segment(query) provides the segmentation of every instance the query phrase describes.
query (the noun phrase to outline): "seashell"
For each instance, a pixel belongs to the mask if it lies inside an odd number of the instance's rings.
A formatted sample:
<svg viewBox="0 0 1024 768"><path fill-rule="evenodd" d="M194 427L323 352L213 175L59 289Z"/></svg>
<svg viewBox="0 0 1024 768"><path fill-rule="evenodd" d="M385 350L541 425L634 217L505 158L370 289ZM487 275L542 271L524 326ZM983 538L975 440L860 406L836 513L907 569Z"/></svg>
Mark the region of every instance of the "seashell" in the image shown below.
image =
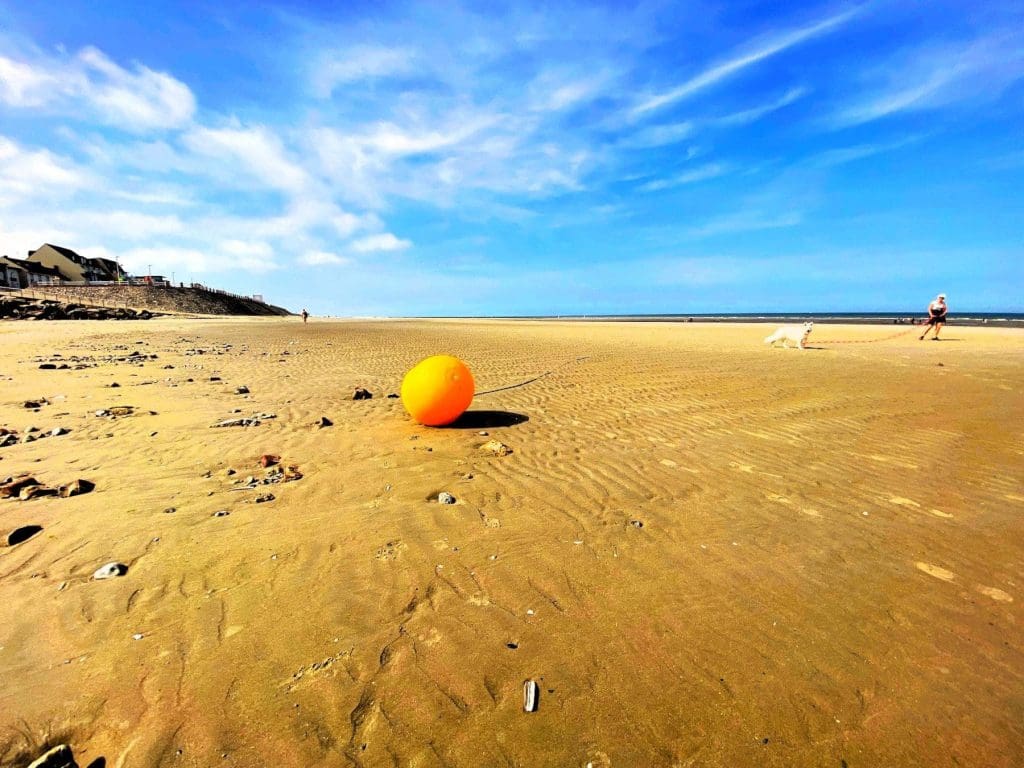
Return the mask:
<svg viewBox="0 0 1024 768"><path fill-rule="evenodd" d="M524 711L529 713L536 711L539 703L539 688L537 684L534 680L528 680L524 682Z"/></svg>

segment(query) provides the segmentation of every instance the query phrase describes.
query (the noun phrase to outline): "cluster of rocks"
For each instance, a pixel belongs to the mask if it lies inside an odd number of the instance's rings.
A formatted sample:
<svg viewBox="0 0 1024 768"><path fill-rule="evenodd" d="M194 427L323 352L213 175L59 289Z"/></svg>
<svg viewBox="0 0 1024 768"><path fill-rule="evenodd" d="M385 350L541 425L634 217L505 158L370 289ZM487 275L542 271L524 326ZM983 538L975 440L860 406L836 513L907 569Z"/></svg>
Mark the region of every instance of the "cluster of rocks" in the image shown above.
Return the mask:
<svg viewBox="0 0 1024 768"><path fill-rule="evenodd" d="M146 361L158 359L158 355L134 351L129 354L123 355L89 356L74 355L66 357L56 352L48 357L33 357L33 362L39 363L38 367L42 370L80 370L97 367L102 364L110 364L123 363L141 365Z"/></svg>
<svg viewBox="0 0 1024 768"><path fill-rule="evenodd" d="M230 418L211 425L211 428L240 427L259 426L263 421L277 418L275 413L259 413L249 417Z"/></svg>
<svg viewBox="0 0 1024 768"><path fill-rule="evenodd" d="M95 488L95 484L87 480L79 479L56 488L45 486L30 475L24 474L13 477L8 477L0 483L0 499L16 498L22 501L48 496L58 496L62 498L66 498L87 493Z"/></svg>
<svg viewBox="0 0 1024 768"><path fill-rule="evenodd" d="M80 304L60 302L52 299L33 299L22 297L7 297L0 300L0 319L43 320L147 320L156 315L146 309L139 311L122 307L118 308L88 306Z"/></svg>
<svg viewBox="0 0 1024 768"><path fill-rule="evenodd" d="M265 454L260 457L259 464L261 468L265 470L265 475L261 479L252 474L244 478L235 479L232 484L240 487L235 490L252 489L262 485L269 485L290 482L302 479L303 475L297 465L283 464L280 456L269 454ZM275 499L271 493L257 498L257 504ZM237 474L235 469L228 469L225 473L229 476Z"/></svg>
<svg viewBox="0 0 1024 768"><path fill-rule="evenodd" d="M51 430L44 432L37 427L31 426L25 429L23 434L19 435L18 431L4 427L0 427L0 448L5 447L19 443L29 443L42 438L60 436L69 433L68 429L61 427L57 427Z"/></svg>

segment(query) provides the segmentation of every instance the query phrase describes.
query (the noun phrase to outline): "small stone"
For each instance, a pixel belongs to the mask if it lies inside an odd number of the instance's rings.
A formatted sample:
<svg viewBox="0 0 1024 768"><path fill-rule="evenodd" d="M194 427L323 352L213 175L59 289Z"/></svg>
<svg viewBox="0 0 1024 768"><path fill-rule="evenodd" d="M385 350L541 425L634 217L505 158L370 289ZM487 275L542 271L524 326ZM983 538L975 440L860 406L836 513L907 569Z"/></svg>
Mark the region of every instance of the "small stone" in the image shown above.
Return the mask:
<svg viewBox="0 0 1024 768"><path fill-rule="evenodd" d="M641 520L635 519L636 520L631 520L629 524L635 528L640 529L644 528L644 524Z"/></svg>
<svg viewBox="0 0 1024 768"><path fill-rule="evenodd" d="M233 468L229 468L225 470L225 475L228 476L232 476L236 474L237 472Z"/></svg>
<svg viewBox="0 0 1024 768"><path fill-rule="evenodd" d="M49 750L30 764L27 768L78 768L78 764L75 762L72 750L67 744L62 744Z"/></svg>
<svg viewBox="0 0 1024 768"><path fill-rule="evenodd" d="M366 389L361 387L357 387L354 391L352 400L359 400L372 399L373 395Z"/></svg>
<svg viewBox="0 0 1024 768"><path fill-rule="evenodd" d="M242 385L235 388L235 394L243 395L251 393L247 386Z"/></svg>
<svg viewBox="0 0 1024 768"><path fill-rule="evenodd" d="M21 443L29 443L33 442L38 439L36 435L32 434L27 434L23 436Z"/></svg>
<svg viewBox="0 0 1024 768"><path fill-rule="evenodd" d="M65 428L61 427L56 427L49 432L49 436L54 437L63 435L68 434L69 430Z"/></svg>
<svg viewBox="0 0 1024 768"><path fill-rule="evenodd" d="M497 456L505 456L510 454L513 452L511 448L497 440L491 439L480 446L480 449L492 453Z"/></svg>
<svg viewBox="0 0 1024 768"><path fill-rule="evenodd" d="M217 376L211 376L209 379L210 382L218 382L222 381L221 377Z"/></svg>
<svg viewBox="0 0 1024 768"><path fill-rule="evenodd" d="M213 513L214 518L215 517L223 517L227 516L231 513L230 512L226 510L220 510Z"/></svg>
<svg viewBox="0 0 1024 768"><path fill-rule="evenodd" d="M103 566L95 571L92 578L96 580L103 580L123 576L128 572L128 566L122 563L116 562L112 562Z"/></svg>
<svg viewBox="0 0 1024 768"><path fill-rule="evenodd" d="M90 481L82 479L77 479L71 483L60 487L58 490L61 497L66 498L91 492L95 488L95 484Z"/></svg>
<svg viewBox="0 0 1024 768"><path fill-rule="evenodd" d="M39 370L55 370L57 367L57 365L52 363L44 363L39 366Z"/></svg>
<svg viewBox="0 0 1024 768"><path fill-rule="evenodd" d="M109 386L109 388L120 388L120 384L116 382L113 382L107 386Z"/></svg>
<svg viewBox="0 0 1024 768"><path fill-rule="evenodd" d="M57 495L57 490L40 485L30 485L21 489L19 493L19 499L24 501L42 497Z"/></svg>
<svg viewBox="0 0 1024 768"><path fill-rule="evenodd" d="M143 639L144 635L141 633L136 633L132 635L132 639L137 641Z"/></svg>
<svg viewBox="0 0 1024 768"><path fill-rule="evenodd" d="M172 514L176 512L176 508L174 507L167 507L162 511L166 514Z"/></svg>
<svg viewBox="0 0 1024 768"><path fill-rule="evenodd" d="M32 426L28 426L24 431L27 433L35 433L40 431L38 427Z"/></svg>
<svg viewBox="0 0 1024 768"><path fill-rule="evenodd" d="M479 437L480 436L488 436L489 433L487 431L483 430L482 430L478 432Z"/></svg>
<svg viewBox="0 0 1024 768"><path fill-rule="evenodd" d="M28 409L37 409L41 407L41 403L37 401L25 401L23 406Z"/></svg>
<svg viewBox="0 0 1024 768"><path fill-rule="evenodd" d="M315 425L319 428L324 428L333 426L333 422L325 416L322 416Z"/></svg>
<svg viewBox="0 0 1024 768"><path fill-rule="evenodd" d="M440 504L451 505L456 503L456 499L451 493L447 492L442 492L438 494L437 500Z"/></svg>
<svg viewBox="0 0 1024 768"><path fill-rule="evenodd" d="M275 500L275 496L271 493L267 493L256 497L255 502L256 504L268 502Z"/></svg>
<svg viewBox="0 0 1024 768"><path fill-rule="evenodd" d="M266 468L271 467L280 463L282 457L275 455L265 454L260 457L259 462L262 468Z"/></svg>

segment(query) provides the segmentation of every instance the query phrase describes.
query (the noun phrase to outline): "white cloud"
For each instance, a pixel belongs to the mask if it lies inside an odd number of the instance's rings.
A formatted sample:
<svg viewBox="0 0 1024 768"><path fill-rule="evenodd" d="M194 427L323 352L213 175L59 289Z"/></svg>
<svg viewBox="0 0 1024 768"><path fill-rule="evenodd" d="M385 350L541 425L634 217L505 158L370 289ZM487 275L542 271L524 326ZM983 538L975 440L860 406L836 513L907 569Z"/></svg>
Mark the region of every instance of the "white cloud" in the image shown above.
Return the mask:
<svg viewBox="0 0 1024 768"><path fill-rule="evenodd" d="M249 128L233 127L216 129L197 126L184 135L182 140L185 146L196 154L218 161L222 164L229 163L271 188L295 192L300 192L310 187L311 183L309 176L301 166L289 158L282 142L269 128L258 126Z"/></svg>
<svg viewBox="0 0 1024 768"><path fill-rule="evenodd" d="M749 109L733 113L717 119L716 123L724 125L741 125L755 122L766 115L779 110L797 101L808 93L809 89L802 87L797 87L791 89L778 99L770 103Z"/></svg>
<svg viewBox="0 0 1024 768"><path fill-rule="evenodd" d="M54 193L68 193L86 185L89 179L89 173L67 158L63 158L45 149L36 150L24 148L8 138L0 136L0 190L0 203L10 204L15 197L19 198L34 195L45 195L52 200Z"/></svg>
<svg viewBox="0 0 1024 768"><path fill-rule="evenodd" d="M803 218L801 212L795 211L779 214L769 214L755 210L746 210L735 213L715 217L704 224L690 229L689 234L695 237L705 237L742 232L786 228L797 226L802 222Z"/></svg>
<svg viewBox="0 0 1024 768"><path fill-rule="evenodd" d="M875 91L852 105L840 108L833 119L833 125L842 127L864 123L907 111L932 109L961 101L979 103L994 100L1011 84L1024 77L1024 48L1018 35L999 35L955 45L933 46L901 53L881 67L865 74L868 79L879 83Z"/></svg>
<svg viewBox="0 0 1024 768"><path fill-rule="evenodd" d="M387 252L403 250L408 248L412 245L411 241L398 238L389 232L377 235L373 235L363 238L352 243L352 250L358 253L381 252Z"/></svg>
<svg viewBox="0 0 1024 768"><path fill-rule="evenodd" d="M694 123L689 121L668 124L648 126L637 131L619 142L619 146L632 149L650 149L673 144L684 140L692 135L695 129Z"/></svg>
<svg viewBox="0 0 1024 768"><path fill-rule="evenodd" d="M200 273L217 270L216 260L205 252L196 248L161 246L160 247L134 248L120 253L118 260L130 274L149 274L151 270L155 274L172 271Z"/></svg>
<svg viewBox="0 0 1024 768"><path fill-rule="evenodd" d="M656 191L690 184L722 176L728 170L723 166L716 163L711 163L666 179L659 179L639 186L642 191Z"/></svg>
<svg viewBox="0 0 1024 768"><path fill-rule="evenodd" d="M314 94L324 98L329 97L339 86L363 80L393 76L413 72L414 56L412 51L402 48L362 45L343 51L333 51L317 59L312 76Z"/></svg>
<svg viewBox="0 0 1024 768"><path fill-rule="evenodd" d="M807 40L823 35L844 24L856 15L857 10L852 10L830 17L818 22L773 36L749 52L737 55L700 73L682 84L662 93L646 98L633 108L632 115L636 117L678 101L709 87L751 66Z"/></svg>
<svg viewBox="0 0 1024 768"><path fill-rule="evenodd" d="M48 72L39 70L26 63L0 56L0 100L14 107L35 107L44 104L51 95L54 88L59 87L56 77Z"/></svg>
<svg viewBox="0 0 1024 768"><path fill-rule="evenodd" d="M333 253L322 251L315 251L301 255L299 259L300 263L311 266L328 265L342 265L350 263L350 260Z"/></svg>
<svg viewBox="0 0 1024 768"><path fill-rule="evenodd" d="M132 132L181 127L191 120L196 108L194 96L188 86L168 74L156 71L137 63L130 69L123 68L95 47L86 47L73 57L53 57L36 50L26 61L0 56L0 100L14 108L46 108L79 120L83 111L94 121Z"/></svg>

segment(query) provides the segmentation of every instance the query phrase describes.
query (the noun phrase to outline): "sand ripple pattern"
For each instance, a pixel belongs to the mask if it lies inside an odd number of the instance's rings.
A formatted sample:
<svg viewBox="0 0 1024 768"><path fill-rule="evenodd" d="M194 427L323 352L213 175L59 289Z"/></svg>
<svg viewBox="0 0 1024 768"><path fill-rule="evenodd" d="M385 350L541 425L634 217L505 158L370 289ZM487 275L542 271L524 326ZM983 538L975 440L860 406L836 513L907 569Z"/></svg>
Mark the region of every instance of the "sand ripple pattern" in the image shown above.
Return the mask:
<svg viewBox="0 0 1024 768"><path fill-rule="evenodd" d="M985 329L957 329L940 349L901 339L792 354L762 348L763 326L508 322L155 321L118 325L2 326L0 426L69 427L61 439L4 447L0 475L31 471L44 482L87 476L98 488L84 497L0 503L4 526L41 525L43 533L0 552L1 765L17 764L26 736L56 735L73 743L83 765L100 756L114 766L727 766L1024 765L1022 590L1024 574L1024 337ZM481 392L466 427L433 431L411 424L395 399L403 372L423 357L444 351L469 362ZM159 356L140 365L40 372L31 360L41 345L68 356L136 349ZM265 452L302 467L303 480L273 487L275 500L255 505L256 491L235 490ZM208 429L234 411L277 414L257 427ZM88 575L111 559L130 564L126 577L95 583ZM522 713L522 683L529 677L541 686L538 712ZM96 409L132 403L139 416L98 419ZM478 449L492 436L514 448L502 458ZM21 403L44 395L51 403L28 415ZM859 338L872 329L837 329L828 336ZM350 400L356 385L375 393L370 401ZM524 387L500 389L547 371L554 372ZM437 504L439 491L452 492L457 504ZM335 426L313 427L326 414Z"/></svg>

